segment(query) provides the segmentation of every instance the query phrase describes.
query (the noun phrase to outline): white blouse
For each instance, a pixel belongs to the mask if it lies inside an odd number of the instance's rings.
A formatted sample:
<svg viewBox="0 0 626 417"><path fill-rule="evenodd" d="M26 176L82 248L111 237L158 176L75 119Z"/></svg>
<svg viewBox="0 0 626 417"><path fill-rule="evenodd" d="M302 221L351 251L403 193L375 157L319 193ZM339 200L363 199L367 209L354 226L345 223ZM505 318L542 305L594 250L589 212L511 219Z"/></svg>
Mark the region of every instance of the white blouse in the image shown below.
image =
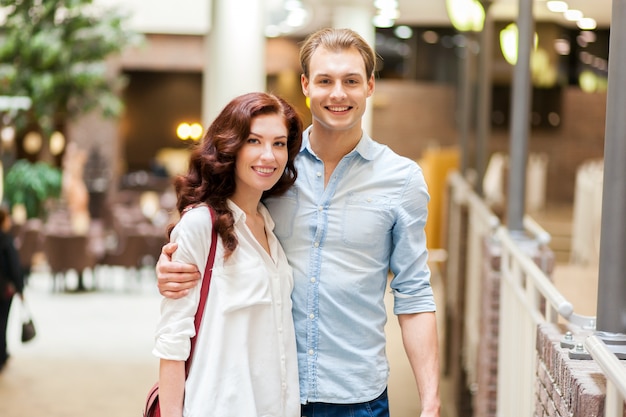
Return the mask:
<svg viewBox="0 0 626 417"><path fill-rule="evenodd" d="M264 218L271 256L260 245L246 225L244 212L230 200L229 207L233 211L238 245L228 260L224 261L224 248L219 238L209 293L189 375L186 381L183 417L300 417L299 390L295 336L292 314L291 294L293 286L292 270L278 241L273 232L274 223L264 205L259 204L259 211ZM201 284L193 288L187 296L177 300L164 298L161 305L161 317L157 327L153 354L159 358L185 361L189 355L191 338L194 334L194 316L198 306ZM174 261L195 264L204 273L211 241L211 216L206 206L200 206L187 211L171 233L171 240L179 245L173 256Z"/></svg>

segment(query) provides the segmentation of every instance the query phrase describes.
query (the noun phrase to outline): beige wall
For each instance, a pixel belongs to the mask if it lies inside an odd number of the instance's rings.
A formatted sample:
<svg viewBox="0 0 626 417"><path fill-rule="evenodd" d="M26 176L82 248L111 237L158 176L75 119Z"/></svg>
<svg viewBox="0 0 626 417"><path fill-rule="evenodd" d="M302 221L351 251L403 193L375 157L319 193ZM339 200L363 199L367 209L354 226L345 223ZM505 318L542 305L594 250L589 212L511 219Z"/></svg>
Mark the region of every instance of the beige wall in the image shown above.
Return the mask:
<svg viewBox="0 0 626 417"><path fill-rule="evenodd" d="M454 87L450 86L404 81L394 81L378 80L374 102L373 129L372 136L377 140L388 145L398 153L416 160L422 157L425 149L432 146L446 147L458 144L458 134L455 120L456 96ZM584 161L603 157L606 108L606 94L600 93L588 94L575 87L563 88L561 122L560 128L549 130L533 130L529 139L529 152L545 153L548 157L547 203L568 204L573 203L576 170ZM489 153L500 152L508 153L510 137L508 131L501 129L493 129L489 145ZM470 167L475 159L470 155Z"/></svg>

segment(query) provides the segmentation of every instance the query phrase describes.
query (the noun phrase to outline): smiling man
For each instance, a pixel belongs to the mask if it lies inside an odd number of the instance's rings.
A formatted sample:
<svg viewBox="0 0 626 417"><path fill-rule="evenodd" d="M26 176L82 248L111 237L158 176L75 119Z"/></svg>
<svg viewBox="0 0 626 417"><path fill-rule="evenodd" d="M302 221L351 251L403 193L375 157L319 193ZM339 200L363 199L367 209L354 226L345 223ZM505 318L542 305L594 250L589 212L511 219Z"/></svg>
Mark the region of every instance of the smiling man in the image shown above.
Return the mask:
<svg viewBox="0 0 626 417"><path fill-rule="evenodd" d="M401 156L370 138L361 127L367 99L374 93L376 56L371 47L356 32L346 29L322 29L308 37L302 45L300 55L303 72L301 79L303 93L310 99L312 125L304 132L302 147L296 161L298 175L295 185L282 196L264 200L275 222L275 231L294 270L293 312L297 344L302 417L375 417L389 416L387 393L389 367L385 352L386 340L384 328L387 319L384 298L390 270L392 279L388 282L394 294L394 313L398 316L404 345L418 386L423 417L438 417L440 408L438 344L434 301L427 258L425 227L429 197L421 168L414 162ZM195 283L194 266L171 263L167 258L173 247L167 245L157 267L159 289L166 296L177 297Z"/></svg>

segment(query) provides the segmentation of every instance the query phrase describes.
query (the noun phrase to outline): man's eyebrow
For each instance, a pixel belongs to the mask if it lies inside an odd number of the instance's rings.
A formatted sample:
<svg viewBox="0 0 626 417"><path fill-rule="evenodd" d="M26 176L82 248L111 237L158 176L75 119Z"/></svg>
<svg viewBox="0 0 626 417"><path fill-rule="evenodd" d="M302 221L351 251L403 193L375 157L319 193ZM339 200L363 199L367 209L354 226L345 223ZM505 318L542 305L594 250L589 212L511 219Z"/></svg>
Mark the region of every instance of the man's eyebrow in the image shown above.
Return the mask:
<svg viewBox="0 0 626 417"><path fill-rule="evenodd" d="M341 78L350 77L358 77L363 78L363 75L357 72L351 72L353 73L349 73L341 75ZM320 73L318 74L314 74L314 78L325 77L332 77L332 75L325 73Z"/></svg>

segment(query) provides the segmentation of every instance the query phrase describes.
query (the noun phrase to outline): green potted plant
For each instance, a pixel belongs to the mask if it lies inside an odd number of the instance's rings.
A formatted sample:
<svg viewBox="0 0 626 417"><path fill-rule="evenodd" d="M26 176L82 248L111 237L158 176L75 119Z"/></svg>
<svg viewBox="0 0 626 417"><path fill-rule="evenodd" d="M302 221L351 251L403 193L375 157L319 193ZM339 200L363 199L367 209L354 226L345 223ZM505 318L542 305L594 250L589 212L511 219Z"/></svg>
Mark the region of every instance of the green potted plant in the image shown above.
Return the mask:
<svg viewBox="0 0 626 417"><path fill-rule="evenodd" d="M117 117L124 107L119 93L127 81L123 75L111 71L107 63L109 59L122 52L125 47L138 44L143 37L128 29L128 15L118 7L104 7L94 0L0 0L4 20L0 26L0 95L29 97L32 103L29 109L12 113L7 123L16 127L18 147L18 158L47 160L49 151L48 138L56 131L63 133L67 122L76 117L97 109L105 116ZM44 138L39 157L26 156L19 146L29 131L39 132Z"/></svg>
<svg viewBox="0 0 626 417"><path fill-rule="evenodd" d="M60 198L62 183L62 174L61 170L41 161L32 163L24 159L15 162L7 172L4 181L4 199L8 204L11 209L17 205L23 205L25 209L27 219L36 218L46 219L46 203L52 199Z"/></svg>

